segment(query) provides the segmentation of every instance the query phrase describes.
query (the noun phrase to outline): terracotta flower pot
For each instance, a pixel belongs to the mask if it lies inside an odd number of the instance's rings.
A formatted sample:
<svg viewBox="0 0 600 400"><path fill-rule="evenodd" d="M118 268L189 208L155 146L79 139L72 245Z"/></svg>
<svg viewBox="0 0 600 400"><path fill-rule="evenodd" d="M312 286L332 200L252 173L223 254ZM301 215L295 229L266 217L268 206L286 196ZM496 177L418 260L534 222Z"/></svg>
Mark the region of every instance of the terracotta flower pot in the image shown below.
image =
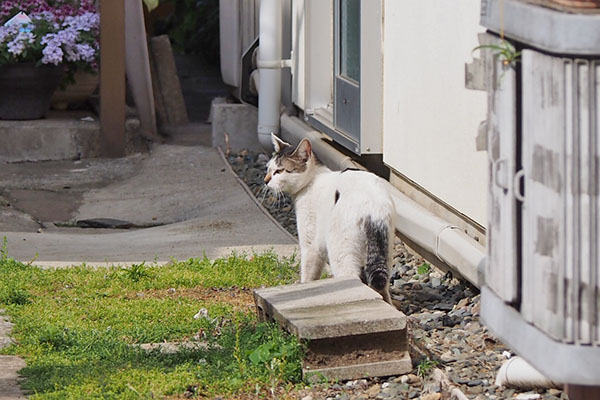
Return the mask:
<svg viewBox="0 0 600 400"><path fill-rule="evenodd" d="M96 73L77 71L74 77L75 82L62 89L60 88L55 91L52 97L51 104L53 109L60 110L64 110L68 108L69 104L76 103L80 103L86 101L93 93L98 86L99 82L99 75Z"/></svg>
<svg viewBox="0 0 600 400"><path fill-rule="evenodd" d="M51 96L59 85L63 72L63 66L45 65L36 67L34 63L18 63L0 66L0 119L18 120L39 119L44 117L49 109Z"/></svg>

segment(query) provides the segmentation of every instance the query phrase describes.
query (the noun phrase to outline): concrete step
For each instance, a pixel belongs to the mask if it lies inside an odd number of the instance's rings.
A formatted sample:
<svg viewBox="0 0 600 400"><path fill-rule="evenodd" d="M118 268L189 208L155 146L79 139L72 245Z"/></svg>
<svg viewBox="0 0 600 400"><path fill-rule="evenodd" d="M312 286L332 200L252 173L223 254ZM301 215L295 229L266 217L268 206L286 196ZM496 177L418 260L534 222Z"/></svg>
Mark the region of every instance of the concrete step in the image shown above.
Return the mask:
<svg viewBox="0 0 600 400"><path fill-rule="evenodd" d="M364 377L398 375L412 371L412 365L408 353L406 316L384 301L379 294L355 278L334 278L299 284L260 289L254 292L259 319L263 321L274 321L302 340L308 341L308 352L303 364L303 373L308 377L342 380L356 379Z"/></svg>
<svg viewBox="0 0 600 400"><path fill-rule="evenodd" d="M76 159L94 156L97 151L97 144L100 134L100 126L96 117L89 113L79 112L50 112L45 119L21 121L0 120L0 162L44 161L49 160Z"/></svg>

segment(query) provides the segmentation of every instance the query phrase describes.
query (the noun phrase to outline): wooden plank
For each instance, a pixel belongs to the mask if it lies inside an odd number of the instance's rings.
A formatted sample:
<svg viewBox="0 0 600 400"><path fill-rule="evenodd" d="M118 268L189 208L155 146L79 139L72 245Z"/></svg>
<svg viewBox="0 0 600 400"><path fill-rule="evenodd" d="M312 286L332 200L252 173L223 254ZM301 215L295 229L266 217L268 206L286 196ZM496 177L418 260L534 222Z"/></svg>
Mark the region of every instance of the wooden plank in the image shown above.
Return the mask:
<svg viewBox="0 0 600 400"><path fill-rule="evenodd" d="M162 103L164 107L167 119L167 123L171 125L183 125L189 122L185 103L180 84L169 38L166 34L151 38L151 53L157 78L159 94L162 98Z"/></svg>
<svg viewBox="0 0 600 400"><path fill-rule="evenodd" d="M139 116L140 120L141 129L140 133L148 139L155 140L160 140L157 131L153 90L145 27L143 15L143 5L141 0L125 1L126 35L125 45L126 47L126 72L128 83L132 93Z"/></svg>
<svg viewBox="0 0 600 400"><path fill-rule="evenodd" d="M489 261L486 265L486 284L507 303L516 302L518 294L517 272L516 215L517 207L514 196L513 177L516 171L516 73L512 67L503 65L499 57L494 55L491 49L482 50L486 74L486 85L488 89L488 154L490 173L488 212L488 253ZM500 44L500 40L490 35L480 35L482 44Z"/></svg>
<svg viewBox="0 0 600 400"><path fill-rule="evenodd" d="M125 36L125 20L124 3L120 0L100 0L100 44L101 52L100 75L100 119L102 135L101 155L105 157L121 157L125 155Z"/></svg>

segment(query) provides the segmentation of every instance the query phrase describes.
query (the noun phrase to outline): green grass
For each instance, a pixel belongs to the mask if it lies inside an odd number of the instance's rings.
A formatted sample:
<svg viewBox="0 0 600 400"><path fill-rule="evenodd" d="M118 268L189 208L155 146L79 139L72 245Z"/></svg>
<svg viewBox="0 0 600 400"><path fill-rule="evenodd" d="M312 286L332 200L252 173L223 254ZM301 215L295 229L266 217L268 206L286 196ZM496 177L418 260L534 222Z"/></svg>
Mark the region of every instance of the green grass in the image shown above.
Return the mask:
<svg viewBox="0 0 600 400"><path fill-rule="evenodd" d="M0 252L0 308L4 308L14 322L13 336L18 344L2 350L4 354L15 354L26 358L27 367L20 372L26 378L22 386L31 393L31 399L128 399L173 397L213 398L216 394L227 398L262 397L287 390L301 381L302 345L275 326L257 323L253 309L249 305L249 288L289 283L297 278L297 265L294 259L279 259L272 252L249 257L235 255L214 261L198 258L161 267L143 264L125 268L91 268L84 265L67 269L45 270L11 260L3 247ZM142 351L134 344L186 340L195 336L209 344L206 349L183 350L175 354ZM202 307L207 309L209 318L192 318Z"/></svg>

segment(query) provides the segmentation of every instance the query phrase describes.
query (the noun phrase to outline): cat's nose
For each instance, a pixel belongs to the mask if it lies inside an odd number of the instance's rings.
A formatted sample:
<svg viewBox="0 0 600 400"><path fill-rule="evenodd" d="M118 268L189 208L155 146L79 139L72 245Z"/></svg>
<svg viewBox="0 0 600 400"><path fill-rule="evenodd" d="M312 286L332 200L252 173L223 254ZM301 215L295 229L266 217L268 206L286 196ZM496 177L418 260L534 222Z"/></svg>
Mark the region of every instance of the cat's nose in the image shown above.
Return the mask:
<svg viewBox="0 0 600 400"><path fill-rule="evenodd" d="M267 185L270 182L271 178L271 174L269 173L268 172L264 179L264 181Z"/></svg>

